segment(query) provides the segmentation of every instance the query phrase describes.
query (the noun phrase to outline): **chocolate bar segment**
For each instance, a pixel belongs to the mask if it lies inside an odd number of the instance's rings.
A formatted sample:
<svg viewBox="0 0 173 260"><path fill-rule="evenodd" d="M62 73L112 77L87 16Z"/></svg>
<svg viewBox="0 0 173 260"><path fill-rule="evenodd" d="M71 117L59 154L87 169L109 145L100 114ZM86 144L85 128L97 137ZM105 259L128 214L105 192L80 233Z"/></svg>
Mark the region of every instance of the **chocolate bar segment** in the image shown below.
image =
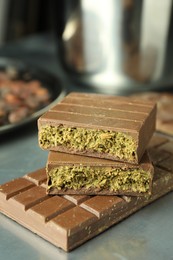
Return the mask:
<svg viewBox="0 0 173 260"><path fill-rule="evenodd" d="M152 164L146 151L141 161L138 165L120 162L98 158L94 158L85 156L69 154L65 153L51 151L49 153L46 170L47 168L48 185L47 192L50 194L62 194L93 195L125 195L140 196L148 194L151 194L153 174L154 170Z"/></svg>
<svg viewBox="0 0 173 260"><path fill-rule="evenodd" d="M58 104L49 111L39 118L38 123L39 135L39 144L42 149L44 149L96 157L128 162L133 163L138 163L142 157L148 143L155 129L156 111L156 107L154 103L150 102L137 101L129 97L120 97L97 94L70 93Z"/></svg>
<svg viewBox="0 0 173 260"><path fill-rule="evenodd" d="M153 92L149 91L151 92L144 92L131 95L137 99L139 99L140 98L144 100L157 102L157 106L158 110L157 109L156 126L156 130L163 133L171 135L173 135L173 96L172 92Z"/></svg>
<svg viewBox="0 0 173 260"><path fill-rule="evenodd" d="M157 149L167 152L166 157L161 158L154 163L155 171L153 182L152 196L131 197L123 196L83 196L82 201L80 195L78 200L76 195L54 196L47 196L46 191L37 180L41 178L41 171L43 176L42 179L45 179L45 170L43 169L37 171L33 174L27 174L22 178L11 181L5 184L0 185L0 212L1 212L38 235L56 246L68 251L69 251L79 246L125 218L150 203L172 190L173 190L173 169L171 168L172 162L171 160L173 155L172 150L167 149L166 143L169 144L169 139L163 144L158 145L158 141L154 142L157 146L150 146L151 157ZM170 167L168 167L168 162L170 163Z"/></svg>

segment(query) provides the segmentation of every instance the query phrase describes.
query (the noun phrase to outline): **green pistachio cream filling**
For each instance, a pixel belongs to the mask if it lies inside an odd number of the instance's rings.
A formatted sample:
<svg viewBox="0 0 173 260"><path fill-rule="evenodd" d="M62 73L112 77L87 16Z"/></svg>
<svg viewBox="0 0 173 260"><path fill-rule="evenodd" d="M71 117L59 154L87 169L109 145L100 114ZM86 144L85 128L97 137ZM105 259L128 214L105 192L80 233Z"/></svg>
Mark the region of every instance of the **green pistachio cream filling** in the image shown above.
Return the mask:
<svg viewBox="0 0 173 260"><path fill-rule="evenodd" d="M80 151L84 151L86 150L94 152L102 153L106 153L111 155L115 155L121 159L133 160L137 158L136 152L137 146L135 140L131 136L124 133L105 130L86 129L73 127L65 127L61 125L59 126L42 126L39 132L39 144L43 149L47 149L52 148L58 146L64 146L70 149L74 149Z"/></svg>
<svg viewBox="0 0 173 260"><path fill-rule="evenodd" d="M115 191L124 190L128 191L129 190L134 192L145 193L149 191L149 176L150 176L149 172L137 168L133 169L126 169L107 167L99 167L93 166L95 167L85 166L60 166L53 169L52 168L48 174L49 178L48 189L55 188L59 190L64 189L73 189L75 190L83 188L88 189L90 188L107 189L111 191Z"/></svg>

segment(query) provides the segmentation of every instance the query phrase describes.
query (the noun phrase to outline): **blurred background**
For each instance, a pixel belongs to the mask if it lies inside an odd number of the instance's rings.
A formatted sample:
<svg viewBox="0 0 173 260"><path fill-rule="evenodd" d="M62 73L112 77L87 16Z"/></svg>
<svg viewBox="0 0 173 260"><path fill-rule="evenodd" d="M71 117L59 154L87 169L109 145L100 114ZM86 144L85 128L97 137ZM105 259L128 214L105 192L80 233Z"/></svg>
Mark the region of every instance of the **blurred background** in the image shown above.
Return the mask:
<svg viewBox="0 0 173 260"><path fill-rule="evenodd" d="M51 27L50 2L52 1L40 0L28 0L24 1L20 0L0 0L0 45L8 43L16 40L21 39L27 36L37 34L44 32L50 32L52 25ZM62 1L58 1L61 6Z"/></svg>
<svg viewBox="0 0 173 260"><path fill-rule="evenodd" d="M0 0L0 56L15 56L43 66L68 82L65 82L70 91L70 87L95 91L114 94L127 94L133 92L139 92L149 90L172 90L173 78L173 52L172 48L173 38L173 15L172 0L109 0L105 1L95 0L60 0L56 1L36 0Z"/></svg>

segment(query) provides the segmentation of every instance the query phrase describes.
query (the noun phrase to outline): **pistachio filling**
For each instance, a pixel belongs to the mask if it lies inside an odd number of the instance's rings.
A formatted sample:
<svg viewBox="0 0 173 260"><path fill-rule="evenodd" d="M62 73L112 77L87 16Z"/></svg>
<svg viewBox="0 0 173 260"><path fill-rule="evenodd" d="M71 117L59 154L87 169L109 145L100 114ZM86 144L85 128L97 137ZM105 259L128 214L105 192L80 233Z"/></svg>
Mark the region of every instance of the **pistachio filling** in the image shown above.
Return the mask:
<svg viewBox="0 0 173 260"><path fill-rule="evenodd" d="M74 149L80 151L88 150L94 152L103 153L107 153L113 155L115 155L121 159L125 159L133 161L137 158L136 152L137 146L135 140L131 136L124 133L105 130L86 129L80 128L65 127L61 125L56 127L54 126L45 126L40 129L39 134L39 144L43 149L47 149L58 146L64 146L70 149Z"/></svg>
<svg viewBox="0 0 173 260"><path fill-rule="evenodd" d="M129 190L135 192L144 193L149 191L149 176L150 176L149 172L142 170L138 168L132 169L126 169L107 167L71 166L61 166L51 170L48 174L49 178L48 189L50 189L53 187L59 190L66 188L75 190L83 188L89 189L90 188L107 189L111 191L118 191L120 190L127 191Z"/></svg>

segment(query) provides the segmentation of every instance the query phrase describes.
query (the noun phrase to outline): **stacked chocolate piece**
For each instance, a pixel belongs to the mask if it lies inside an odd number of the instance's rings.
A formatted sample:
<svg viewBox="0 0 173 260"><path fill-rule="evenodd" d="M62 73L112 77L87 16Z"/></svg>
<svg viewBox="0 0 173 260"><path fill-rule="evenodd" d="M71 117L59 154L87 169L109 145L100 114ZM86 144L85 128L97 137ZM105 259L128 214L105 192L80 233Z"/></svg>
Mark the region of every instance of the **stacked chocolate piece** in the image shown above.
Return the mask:
<svg viewBox="0 0 173 260"><path fill-rule="evenodd" d="M153 175L154 170L146 149L155 129L156 115L156 106L153 102L139 101L133 98L127 97L119 97L96 94L70 93L58 104L38 119L39 136L39 144L42 149L50 150L46 167L47 175L47 193L52 194L105 195L130 195L134 196L151 195Z"/></svg>

